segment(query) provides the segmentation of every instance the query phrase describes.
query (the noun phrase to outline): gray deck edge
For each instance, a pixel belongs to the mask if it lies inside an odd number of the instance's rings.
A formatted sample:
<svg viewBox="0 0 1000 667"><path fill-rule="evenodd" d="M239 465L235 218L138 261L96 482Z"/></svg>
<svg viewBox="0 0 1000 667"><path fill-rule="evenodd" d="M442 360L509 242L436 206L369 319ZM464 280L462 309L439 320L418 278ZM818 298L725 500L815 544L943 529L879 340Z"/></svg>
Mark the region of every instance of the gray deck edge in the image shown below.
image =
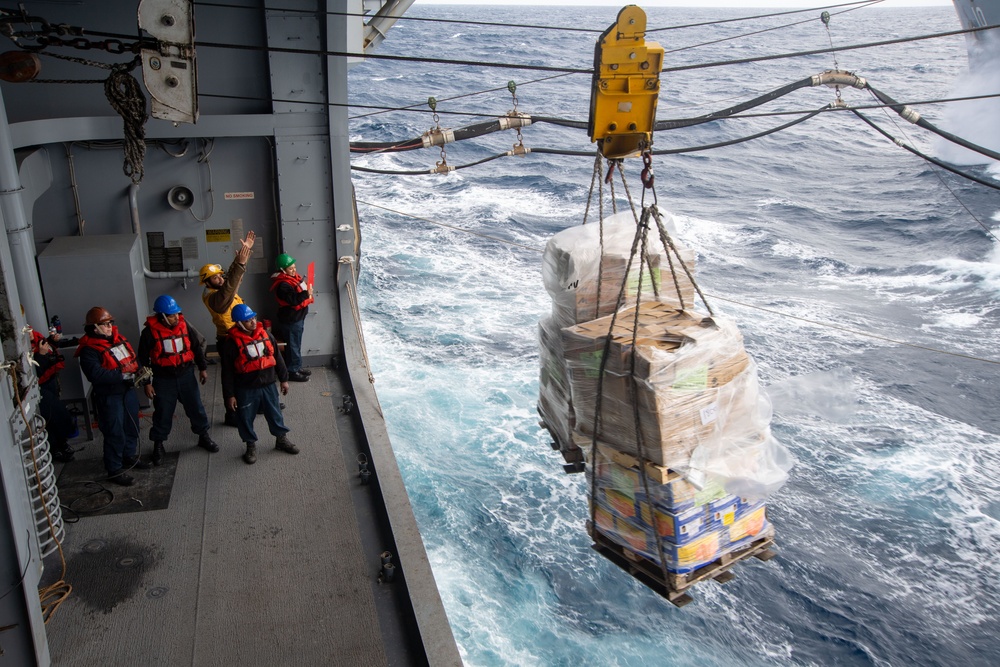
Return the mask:
<svg viewBox="0 0 1000 667"><path fill-rule="evenodd" d="M349 292L357 293L357 283L351 266L340 265L344 274L350 274L349 278L340 280L340 311L345 363L352 382L356 406L360 414L396 547L399 562L404 572L415 618L429 665L460 667L463 663L449 623L391 444L376 393L369 379L369 368L360 325L360 313L353 310Z"/></svg>

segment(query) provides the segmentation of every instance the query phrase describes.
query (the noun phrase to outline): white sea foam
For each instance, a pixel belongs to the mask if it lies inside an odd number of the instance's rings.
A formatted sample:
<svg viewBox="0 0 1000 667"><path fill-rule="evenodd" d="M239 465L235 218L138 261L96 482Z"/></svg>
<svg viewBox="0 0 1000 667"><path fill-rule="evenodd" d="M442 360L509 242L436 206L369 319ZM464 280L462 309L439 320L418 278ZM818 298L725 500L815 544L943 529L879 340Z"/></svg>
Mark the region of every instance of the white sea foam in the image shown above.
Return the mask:
<svg viewBox="0 0 1000 667"><path fill-rule="evenodd" d="M823 210L815 206L815 203L802 201L786 198L765 198L756 202L756 206L761 215L765 215L768 208L775 207L785 207L801 209L818 212Z"/></svg>
<svg viewBox="0 0 1000 667"><path fill-rule="evenodd" d="M535 334L537 320L551 308L541 280L540 258L516 247L363 205L362 297L367 345L392 441L463 658L469 666L558 665L750 665L846 663L910 664L939 649L944 662L968 664L964 643L996 647L968 629L996 618L1000 522L988 515L1000 491L994 472L1000 468L996 435L937 414L933 401L903 400L952 393L946 382L907 383L905 374L889 379L878 376L891 362L893 344L806 322L811 319L851 329L953 338L986 347L995 327L997 244L983 261L914 258L908 266L884 266L875 250L870 266L855 266L840 247L841 237L818 226L808 237L781 216L781 207L803 207L796 182L759 194L772 173L732 174L732 182L718 182L697 170L677 182L685 191L706 193L715 203L684 202L688 214L676 216L682 243L696 250L704 287L804 319L790 319L736 303L714 304L737 319L763 375L778 380L846 365L853 371L858 410L847 423L832 423L808 414L780 415L773 421L780 438L800 460L787 487L769 502L778 533L779 559L738 566L734 585L695 587L696 603L678 611L592 551L584 530L588 499L585 476L565 476L535 413L539 374ZM495 163L442 177L354 174L359 199L442 223L541 247L549 234L580 219L591 164L571 165L557 175L542 174L530 160ZM870 162L897 160L858 142L829 175L829 195L808 201L818 220L830 220ZM356 163L388 170L432 167L435 151L359 156ZM745 150L767 164L796 163L801 153L781 154L756 142ZM940 83L958 66L949 50L920 72ZM819 146L829 139L820 120L800 126L803 137ZM878 72L905 84L908 70L891 60ZM875 188L864 208L899 210ZM732 200L733 215L719 214L719 199ZM895 162L908 179L921 167ZM953 637L946 645L920 641L920 637ZM765 267L772 273L759 281L746 279ZM412 86L401 84L400 97L412 101ZM516 189L517 182L555 185Z"/></svg>
<svg viewBox="0 0 1000 667"><path fill-rule="evenodd" d="M951 258L930 262L930 266L938 268L943 271L940 282L935 286L944 290L975 284L981 289L991 293L995 296L1000 296L1000 249L995 244L990 257L983 261L970 261Z"/></svg>
<svg viewBox="0 0 1000 667"><path fill-rule="evenodd" d="M922 329L926 330L939 329L966 329L976 327L981 322L983 318L981 314L962 312L946 313L942 314L933 322L922 325Z"/></svg>

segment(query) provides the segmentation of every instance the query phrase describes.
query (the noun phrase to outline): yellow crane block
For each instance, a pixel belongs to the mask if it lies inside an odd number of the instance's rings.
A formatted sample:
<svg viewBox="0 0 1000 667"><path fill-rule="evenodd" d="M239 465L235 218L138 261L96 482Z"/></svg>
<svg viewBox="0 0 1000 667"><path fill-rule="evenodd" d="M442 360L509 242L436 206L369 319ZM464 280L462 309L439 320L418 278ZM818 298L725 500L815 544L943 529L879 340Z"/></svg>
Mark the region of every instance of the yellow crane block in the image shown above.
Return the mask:
<svg viewBox="0 0 1000 667"><path fill-rule="evenodd" d="M610 26L601 36L595 48L594 74L588 130L592 140L598 142L601 153L608 158L620 158L634 156L651 147L660 84L659 73L662 68L664 50L658 43L645 41L646 13L636 5L628 5L619 12L616 23Z"/></svg>

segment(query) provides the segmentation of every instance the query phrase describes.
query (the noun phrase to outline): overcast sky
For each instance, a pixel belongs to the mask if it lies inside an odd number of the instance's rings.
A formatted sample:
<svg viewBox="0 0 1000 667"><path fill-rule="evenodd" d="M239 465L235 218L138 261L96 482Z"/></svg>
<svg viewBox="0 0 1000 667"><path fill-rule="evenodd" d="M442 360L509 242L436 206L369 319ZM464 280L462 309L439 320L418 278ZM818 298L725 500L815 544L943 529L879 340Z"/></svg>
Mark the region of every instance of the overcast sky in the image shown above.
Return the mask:
<svg viewBox="0 0 1000 667"><path fill-rule="evenodd" d="M416 5L432 4L476 5L485 4L508 5L568 5L573 6L588 5L611 6L624 6L628 4L636 4L643 8L663 6L696 7L706 7L761 8L769 7L790 8L808 8L840 4L843 0L835 0L810 2L801 0L705 0L640 0L617 2L609 0L416 0ZM876 6L886 7L941 6L952 5L951 0L885 0Z"/></svg>

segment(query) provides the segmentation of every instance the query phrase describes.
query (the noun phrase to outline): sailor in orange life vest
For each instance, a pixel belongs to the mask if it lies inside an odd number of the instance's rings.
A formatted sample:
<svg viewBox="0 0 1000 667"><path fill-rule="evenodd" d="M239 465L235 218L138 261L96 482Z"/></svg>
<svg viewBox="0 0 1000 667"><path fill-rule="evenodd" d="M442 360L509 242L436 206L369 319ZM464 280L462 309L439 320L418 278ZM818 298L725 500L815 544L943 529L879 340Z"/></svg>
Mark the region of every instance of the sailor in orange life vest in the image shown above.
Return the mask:
<svg viewBox="0 0 1000 667"><path fill-rule="evenodd" d="M58 334L54 334L48 338L33 330L31 330L33 359L36 364L41 397L40 402L40 412L46 423L52 457L55 461L64 463L74 461L74 452L68 445L68 440L76 430L75 419L60 401L59 373L65 366L65 361L62 355L55 351L53 345L58 339Z"/></svg>
<svg viewBox="0 0 1000 667"><path fill-rule="evenodd" d="M255 232L249 231L245 239L240 241L241 246L228 270L224 273L221 264L205 264L200 271L201 283L206 286L201 297L211 316L216 328L217 342L217 350L221 356L224 342L234 323L230 315L233 308L243 302L237 291L245 274L247 265L255 240ZM225 425L236 426L235 416L226 406ZM225 402L228 407L228 400L231 396L224 393Z"/></svg>
<svg viewBox="0 0 1000 667"><path fill-rule="evenodd" d="M133 468L148 469L149 464L140 460L138 453L139 419L139 405L133 389L135 375L140 369L134 350L115 325L112 315L104 308L95 306L86 313L85 330L76 353L83 373L92 384L93 399L98 415L98 424L103 436L104 464L111 481L124 486L131 486L135 479L127 471Z"/></svg>
<svg viewBox="0 0 1000 667"><path fill-rule="evenodd" d="M314 290L296 270L296 260L285 252L277 257L276 263L278 270L272 277L271 289L274 293L279 306L276 319L272 327L276 338L286 343L284 354L289 374L289 381L308 382L311 371L302 368L301 345L305 319L308 312L308 305L312 303Z"/></svg>
<svg viewBox="0 0 1000 667"><path fill-rule="evenodd" d="M210 424L201 397L194 370L197 364L201 385L205 384L208 378L203 336L193 327L186 322L175 299L168 295L160 295L154 302L154 315L147 318L138 346L138 359L141 365L149 367L153 370L152 383L144 387L146 396L153 400L154 413L149 436L153 443L152 463L159 466L165 453L164 443L170 434L176 404L179 400L191 425L191 431L199 436L198 446L212 453L219 452L219 447L210 437Z"/></svg>
<svg viewBox="0 0 1000 667"><path fill-rule="evenodd" d="M232 309L232 317L235 322L223 347L222 358L222 380L224 389L229 391L228 406L236 412L238 433L247 446L243 458L247 464L254 464L257 458L256 447L257 436L252 426L259 408L262 408L271 434L276 437L275 448L290 454L297 454L300 450L286 438L289 430L284 424L275 381L280 381L281 395L288 395L288 370L280 354L275 339L257 320L256 314L245 304L239 304Z"/></svg>

